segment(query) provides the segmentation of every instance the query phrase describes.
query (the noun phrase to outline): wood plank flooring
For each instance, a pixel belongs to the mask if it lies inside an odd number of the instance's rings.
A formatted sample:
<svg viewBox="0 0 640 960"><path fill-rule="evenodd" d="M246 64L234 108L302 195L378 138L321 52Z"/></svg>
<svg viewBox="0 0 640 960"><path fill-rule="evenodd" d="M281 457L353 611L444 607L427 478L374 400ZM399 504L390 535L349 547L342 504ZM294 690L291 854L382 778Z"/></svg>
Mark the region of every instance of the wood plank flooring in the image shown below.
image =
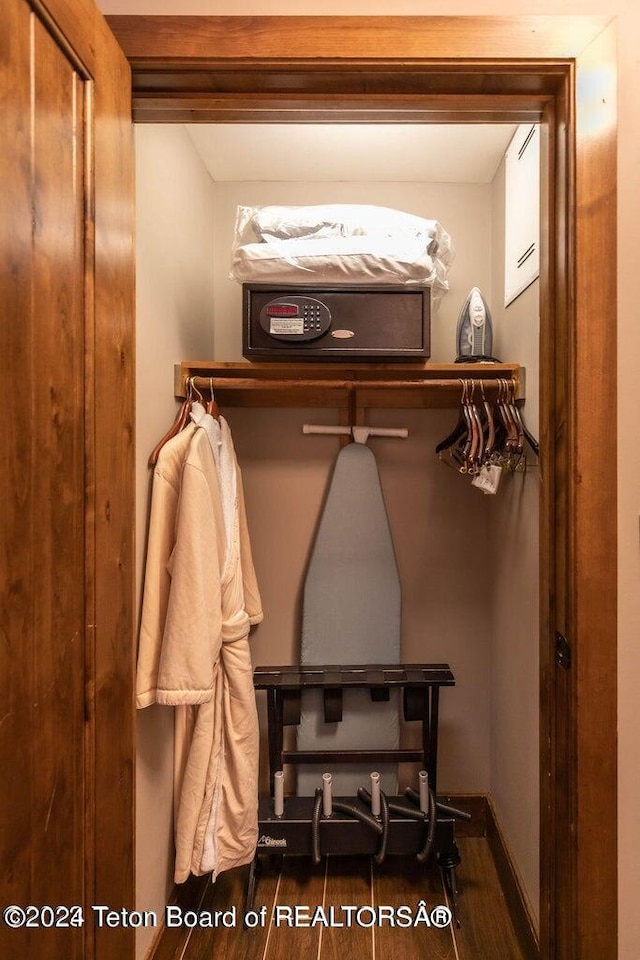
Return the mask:
<svg viewBox="0 0 640 960"><path fill-rule="evenodd" d="M400 926L390 924L391 909L407 906L415 913L419 901L425 900L429 912L448 901L438 868L425 870L412 858L391 857L378 868L366 857L328 857L316 868L307 859L287 858L266 862L257 887L255 911L266 908L264 924L248 931L241 926L247 868L227 872L208 888L200 909L208 911L237 909L238 922L234 927L194 928L184 949L174 956L176 960L294 960L300 957L310 960L480 960L524 960L525 955L518 944L486 838L458 839L462 862L458 870L460 927ZM315 908L322 907L331 926L310 923ZM378 916L379 907L388 907L386 917ZM360 910L361 925L355 922L356 908ZM298 924L292 910L298 906Z"/></svg>

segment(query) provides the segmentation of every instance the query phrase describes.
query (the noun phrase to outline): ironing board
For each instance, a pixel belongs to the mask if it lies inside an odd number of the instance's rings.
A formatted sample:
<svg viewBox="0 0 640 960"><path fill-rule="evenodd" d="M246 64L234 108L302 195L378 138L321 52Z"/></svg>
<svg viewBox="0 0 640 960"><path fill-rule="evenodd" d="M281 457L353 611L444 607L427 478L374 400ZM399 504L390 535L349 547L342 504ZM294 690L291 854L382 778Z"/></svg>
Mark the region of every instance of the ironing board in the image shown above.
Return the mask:
<svg viewBox="0 0 640 960"><path fill-rule="evenodd" d="M303 667L331 663L344 665L399 663L400 653L401 591L393 545L374 454L364 443L352 443L342 448L337 458L307 572L303 597L301 663ZM399 742L399 715L397 690L385 690L388 703L372 703L368 689L345 690L343 719L326 722L324 698L320 690L304 689L297 743L299 751L397 749ZM353 795L369 776L370 766L354 765L332 769L335 791ZM297 794L312 795L318 784L318 767L298 766ZM394 764L382 764L380 770L384 790L392 794L396 789L396 772Z"/></svg>

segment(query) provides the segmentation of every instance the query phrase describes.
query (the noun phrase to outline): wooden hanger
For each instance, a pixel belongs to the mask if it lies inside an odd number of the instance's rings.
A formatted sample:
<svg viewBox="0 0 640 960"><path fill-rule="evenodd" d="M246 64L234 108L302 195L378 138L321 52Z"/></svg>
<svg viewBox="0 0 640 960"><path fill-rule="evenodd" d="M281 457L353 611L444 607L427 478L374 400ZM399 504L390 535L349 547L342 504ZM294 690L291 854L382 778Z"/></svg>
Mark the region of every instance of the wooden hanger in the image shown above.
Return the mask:
<svg viewBox="0 0 640 960"><path fill-rule="evenodd" d="M215 399L215 396L212 377L209 378L210 399L206 401L205 407L206 413L217 419L219 418L219 408Z"/></svg>
<svg viewBox="0 0 640 960"><path fill-rule="evenodd" d="M526 442L538 457L538 443L525 426L516 399L516 382L503 379L498 379L496 400L492 403L487 400L483 380L460 379L462 391L458 422L452 432L436 446L436 450L441 460L464 474L476 475L487 465L499 465L515 471L524 458ZM479 384L481 400L476 403L475 390Z"/></svg>
<svg viewBox="0 0 640 960"><path fill-rule="evenodd" d="M149 467L155 467L162 447L172 438L182 431L187 422L192 408L193 398L193 389L192 378L187 378L187 396L183 401L178 410L175 420L167 432L158 443L153 450L149 457L148 463Z"/></svg>

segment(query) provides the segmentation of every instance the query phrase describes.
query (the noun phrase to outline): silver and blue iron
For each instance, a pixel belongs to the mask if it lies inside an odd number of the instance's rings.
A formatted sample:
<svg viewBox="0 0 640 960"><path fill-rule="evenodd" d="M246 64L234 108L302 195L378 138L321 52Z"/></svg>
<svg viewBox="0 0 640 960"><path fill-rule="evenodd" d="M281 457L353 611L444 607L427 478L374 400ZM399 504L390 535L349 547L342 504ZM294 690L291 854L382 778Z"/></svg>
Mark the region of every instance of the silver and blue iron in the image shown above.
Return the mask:
<svg viewBox="0 0 640 960"><path fill-rule="evenodd" d="M468 296L459 315L457 329L457 353L456 362L490 361L495 359L492 355L493 341L491 312L479 288L474 286Z"/></svg>

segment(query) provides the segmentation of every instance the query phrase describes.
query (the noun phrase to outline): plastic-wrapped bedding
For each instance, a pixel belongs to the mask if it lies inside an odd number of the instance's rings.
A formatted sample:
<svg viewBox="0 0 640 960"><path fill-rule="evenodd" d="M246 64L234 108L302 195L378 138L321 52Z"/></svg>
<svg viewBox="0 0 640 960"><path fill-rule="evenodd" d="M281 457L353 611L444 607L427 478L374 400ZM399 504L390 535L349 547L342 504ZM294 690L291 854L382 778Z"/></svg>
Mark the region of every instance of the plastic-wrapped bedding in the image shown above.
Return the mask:
<svg viewBox="0 0 640 960"><path fill-rule="evenodd" d="M446 276L453 254L450 237L438 222L389 208L355 204L338 205L238 207L232 257L231 277L240 282L273 282L283 284L335 283L390 284L429 283L436 298L448 287Z"/></svg>
<svg viewBox="0 0 640 960"><path fill-rule="evenodd" d="M442 241L444 232L437 221L425 219L418 216L389 208L363 204L332 204L332 205L244 207L239 208L240 225L248 223L258 238L267 241L274 239L284 240L300 237L320 237L375 236L404 240L425 239L430 248L427 252L436 253L438 240Z"/></svg>
<svg viewBox="0 0 640 960"><path fill-rule="evenodd" d="M234 278L244 282L279 282L286 284L318 282L327 283L415 283L434 282L437 278L435 261L415 242L398 245L391 252L388 243L372 237L352 236L315 239L300 238L242 245L237 248L234 263Z"/></svg>

